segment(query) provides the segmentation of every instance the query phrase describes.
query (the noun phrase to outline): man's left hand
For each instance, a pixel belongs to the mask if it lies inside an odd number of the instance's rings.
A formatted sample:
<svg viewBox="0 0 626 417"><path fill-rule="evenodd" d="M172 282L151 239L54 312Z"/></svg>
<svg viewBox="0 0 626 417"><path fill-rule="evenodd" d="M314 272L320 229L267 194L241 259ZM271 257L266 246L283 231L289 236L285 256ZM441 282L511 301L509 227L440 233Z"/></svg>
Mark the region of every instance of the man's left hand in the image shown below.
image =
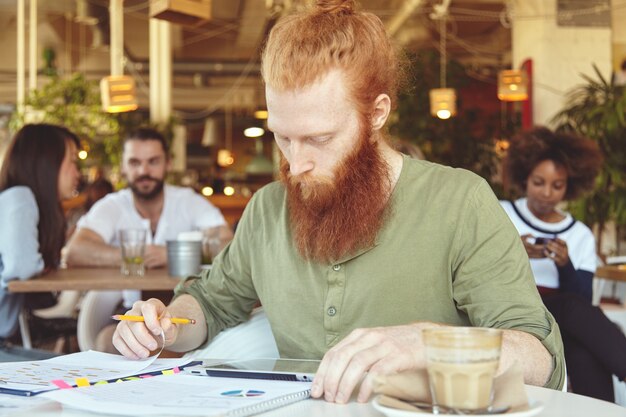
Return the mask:
<svg viewBox="0 0 626 417"><path fill-rule="evenodd" d="M145 250L144 259L144 263L146 267L150 269L162 267L167 265L167 250L165 246L161 245L147 245Z"/></svg>
<svg viewBox="0 0 626 417"><path fill-rule="evenodd" d="M393 373L409 369L425 368L425 360L423 348L422 329L440 326L433 323L421 322L408 325L374 328L356 329L324 355L313 382L311 395L316 398L324 397L327 402L346 403L357 385L364 377L357 399L360 402L367 402L373 390L372 382L376 375Z"/></svg>

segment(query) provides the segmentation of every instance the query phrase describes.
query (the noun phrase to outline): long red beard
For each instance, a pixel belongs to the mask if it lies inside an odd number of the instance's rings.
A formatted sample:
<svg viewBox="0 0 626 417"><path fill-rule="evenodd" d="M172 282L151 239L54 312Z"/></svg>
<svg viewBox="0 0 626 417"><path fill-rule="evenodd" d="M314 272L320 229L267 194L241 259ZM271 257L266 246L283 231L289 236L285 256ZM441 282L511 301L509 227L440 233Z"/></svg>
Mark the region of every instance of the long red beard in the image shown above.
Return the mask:
<svg viewBox="0 0 626 417"><path fill-rule="evenodd" d="M371 132L363 131L360 135L357 149L340 162L334 173L334 178L321 178L303 174L293 178L289 171L289 163L282 157L280 171L281 179L287 190L287 201L291 227L294 243L301 255L306 259L323 263L332 263L360 249L372 246L388 212L388 197L391 191L389 166L382 157L376 143L370 140Z"/></svg>

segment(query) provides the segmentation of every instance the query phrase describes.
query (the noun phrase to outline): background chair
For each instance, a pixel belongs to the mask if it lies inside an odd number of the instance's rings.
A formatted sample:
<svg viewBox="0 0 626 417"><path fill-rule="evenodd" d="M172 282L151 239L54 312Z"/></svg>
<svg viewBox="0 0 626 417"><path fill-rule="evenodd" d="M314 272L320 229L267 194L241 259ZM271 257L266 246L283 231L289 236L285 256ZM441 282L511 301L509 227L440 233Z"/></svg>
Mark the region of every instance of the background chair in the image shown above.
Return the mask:
<svg viewBox="0 0 626 417"><path fill-rule="evenodd" d="M608 278L596 275L593 281L593 293L592 304L600 307L607 316L616 323L626 332L626 283L613 281ZM626 264L626 256L617 256L613 257L607 257L606 264L611 265ZM602 298L610 298L618 301L618 303L610 303L602 302Z"/></svg>
<svg viewBox="0 0 626 417"><path fill-rule="evenodd" d="M595 275L593 282L593 292L592 301L593 305L600 307L604 313L610 320L614 322L626 333L626 299L623 294L626 286L624 282L615 282L603 277ZM620 405L626 407L626 382L619 380L614 374L613 379L615 402ZM617 257L607 257L606 264L611 265L626 263L626 256L621 256ZM603 296L608 296L612 298L617 298L622 303L618 304L601 303ZM610 288L606 284L612 284Z"/></svg>
<svg viewBox="0 0 626 417"><path fill-rule="evenodd" d="M252 312L249 320L234 327L224 330L219 334L209 343L197 349L186 354L185 357L196 359L229 359L252 358L280 358L273 334L268 320L261 306Z"/></svg>
<svg viewBox="0 0 626 417"><path fill-rule="evenodd" d="M77 330L77 334L78 344L81 351L87 351L95 348L97 336L101 329L112 322L111 316L122 299L122 293L119 291L88 291L85 295L83 299L78 317Z"/></svg>
<svg viewBox="0 0 626 417"><path fill-rule="evenodd" d="M71 337L76 334L76 319L80 300L82 293L79 291L62 291L57 298L57 303L51 307L33 310L29 310L27 306L23 308L18 317L19 329L22 341L22 346L26 349L33 349L33 340L37 342L43 335L35 333L33 338L31 332L31 326L40 330L45 327L45 334L58 335L53 351L55 353L70 353L71 347Z"/></svg>

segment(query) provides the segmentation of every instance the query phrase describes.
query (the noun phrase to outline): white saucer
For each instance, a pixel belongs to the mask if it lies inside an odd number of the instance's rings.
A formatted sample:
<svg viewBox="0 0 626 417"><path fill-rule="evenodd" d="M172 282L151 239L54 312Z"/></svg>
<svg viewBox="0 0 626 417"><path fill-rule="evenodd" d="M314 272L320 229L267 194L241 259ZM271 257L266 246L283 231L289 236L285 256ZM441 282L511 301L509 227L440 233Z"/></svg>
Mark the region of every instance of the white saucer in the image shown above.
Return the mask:
<svg viewBox="0 0 626 417"><path fill-rule="evenodd" d="M540 401L529 399L529 408L525 410L514 412L510 411L502 414L472 414L473 417L488 417L501 416L530 417L539 413L543 410L544 406ZM379 403L379 397L377 396L372 403L375 409L390 417L414 417L422 414L431 416L436 415L426 411L416 412L397 409L384 406Z"/></svg>

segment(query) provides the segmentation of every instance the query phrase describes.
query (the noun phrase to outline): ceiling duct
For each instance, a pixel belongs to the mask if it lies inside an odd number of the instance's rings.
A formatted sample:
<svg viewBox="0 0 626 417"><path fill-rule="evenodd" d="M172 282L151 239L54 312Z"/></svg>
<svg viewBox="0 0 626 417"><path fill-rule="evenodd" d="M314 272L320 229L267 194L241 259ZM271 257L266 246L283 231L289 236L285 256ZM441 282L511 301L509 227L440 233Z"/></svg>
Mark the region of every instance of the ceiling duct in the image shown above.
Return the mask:
<svg viewBox="0 0 626 417"><path fill-rule="evenodd" d="M200 73L207 76L236 76L245 72L250 75L260 75L260 63L253 63L238 61L214 61L210 62L192 61L173 61L172 66L174 74L195 74ZM126 51L128 65L132 65L136 71L143 72L148 70L149 64L147 60L135 60L130 57Z"/></svg>

